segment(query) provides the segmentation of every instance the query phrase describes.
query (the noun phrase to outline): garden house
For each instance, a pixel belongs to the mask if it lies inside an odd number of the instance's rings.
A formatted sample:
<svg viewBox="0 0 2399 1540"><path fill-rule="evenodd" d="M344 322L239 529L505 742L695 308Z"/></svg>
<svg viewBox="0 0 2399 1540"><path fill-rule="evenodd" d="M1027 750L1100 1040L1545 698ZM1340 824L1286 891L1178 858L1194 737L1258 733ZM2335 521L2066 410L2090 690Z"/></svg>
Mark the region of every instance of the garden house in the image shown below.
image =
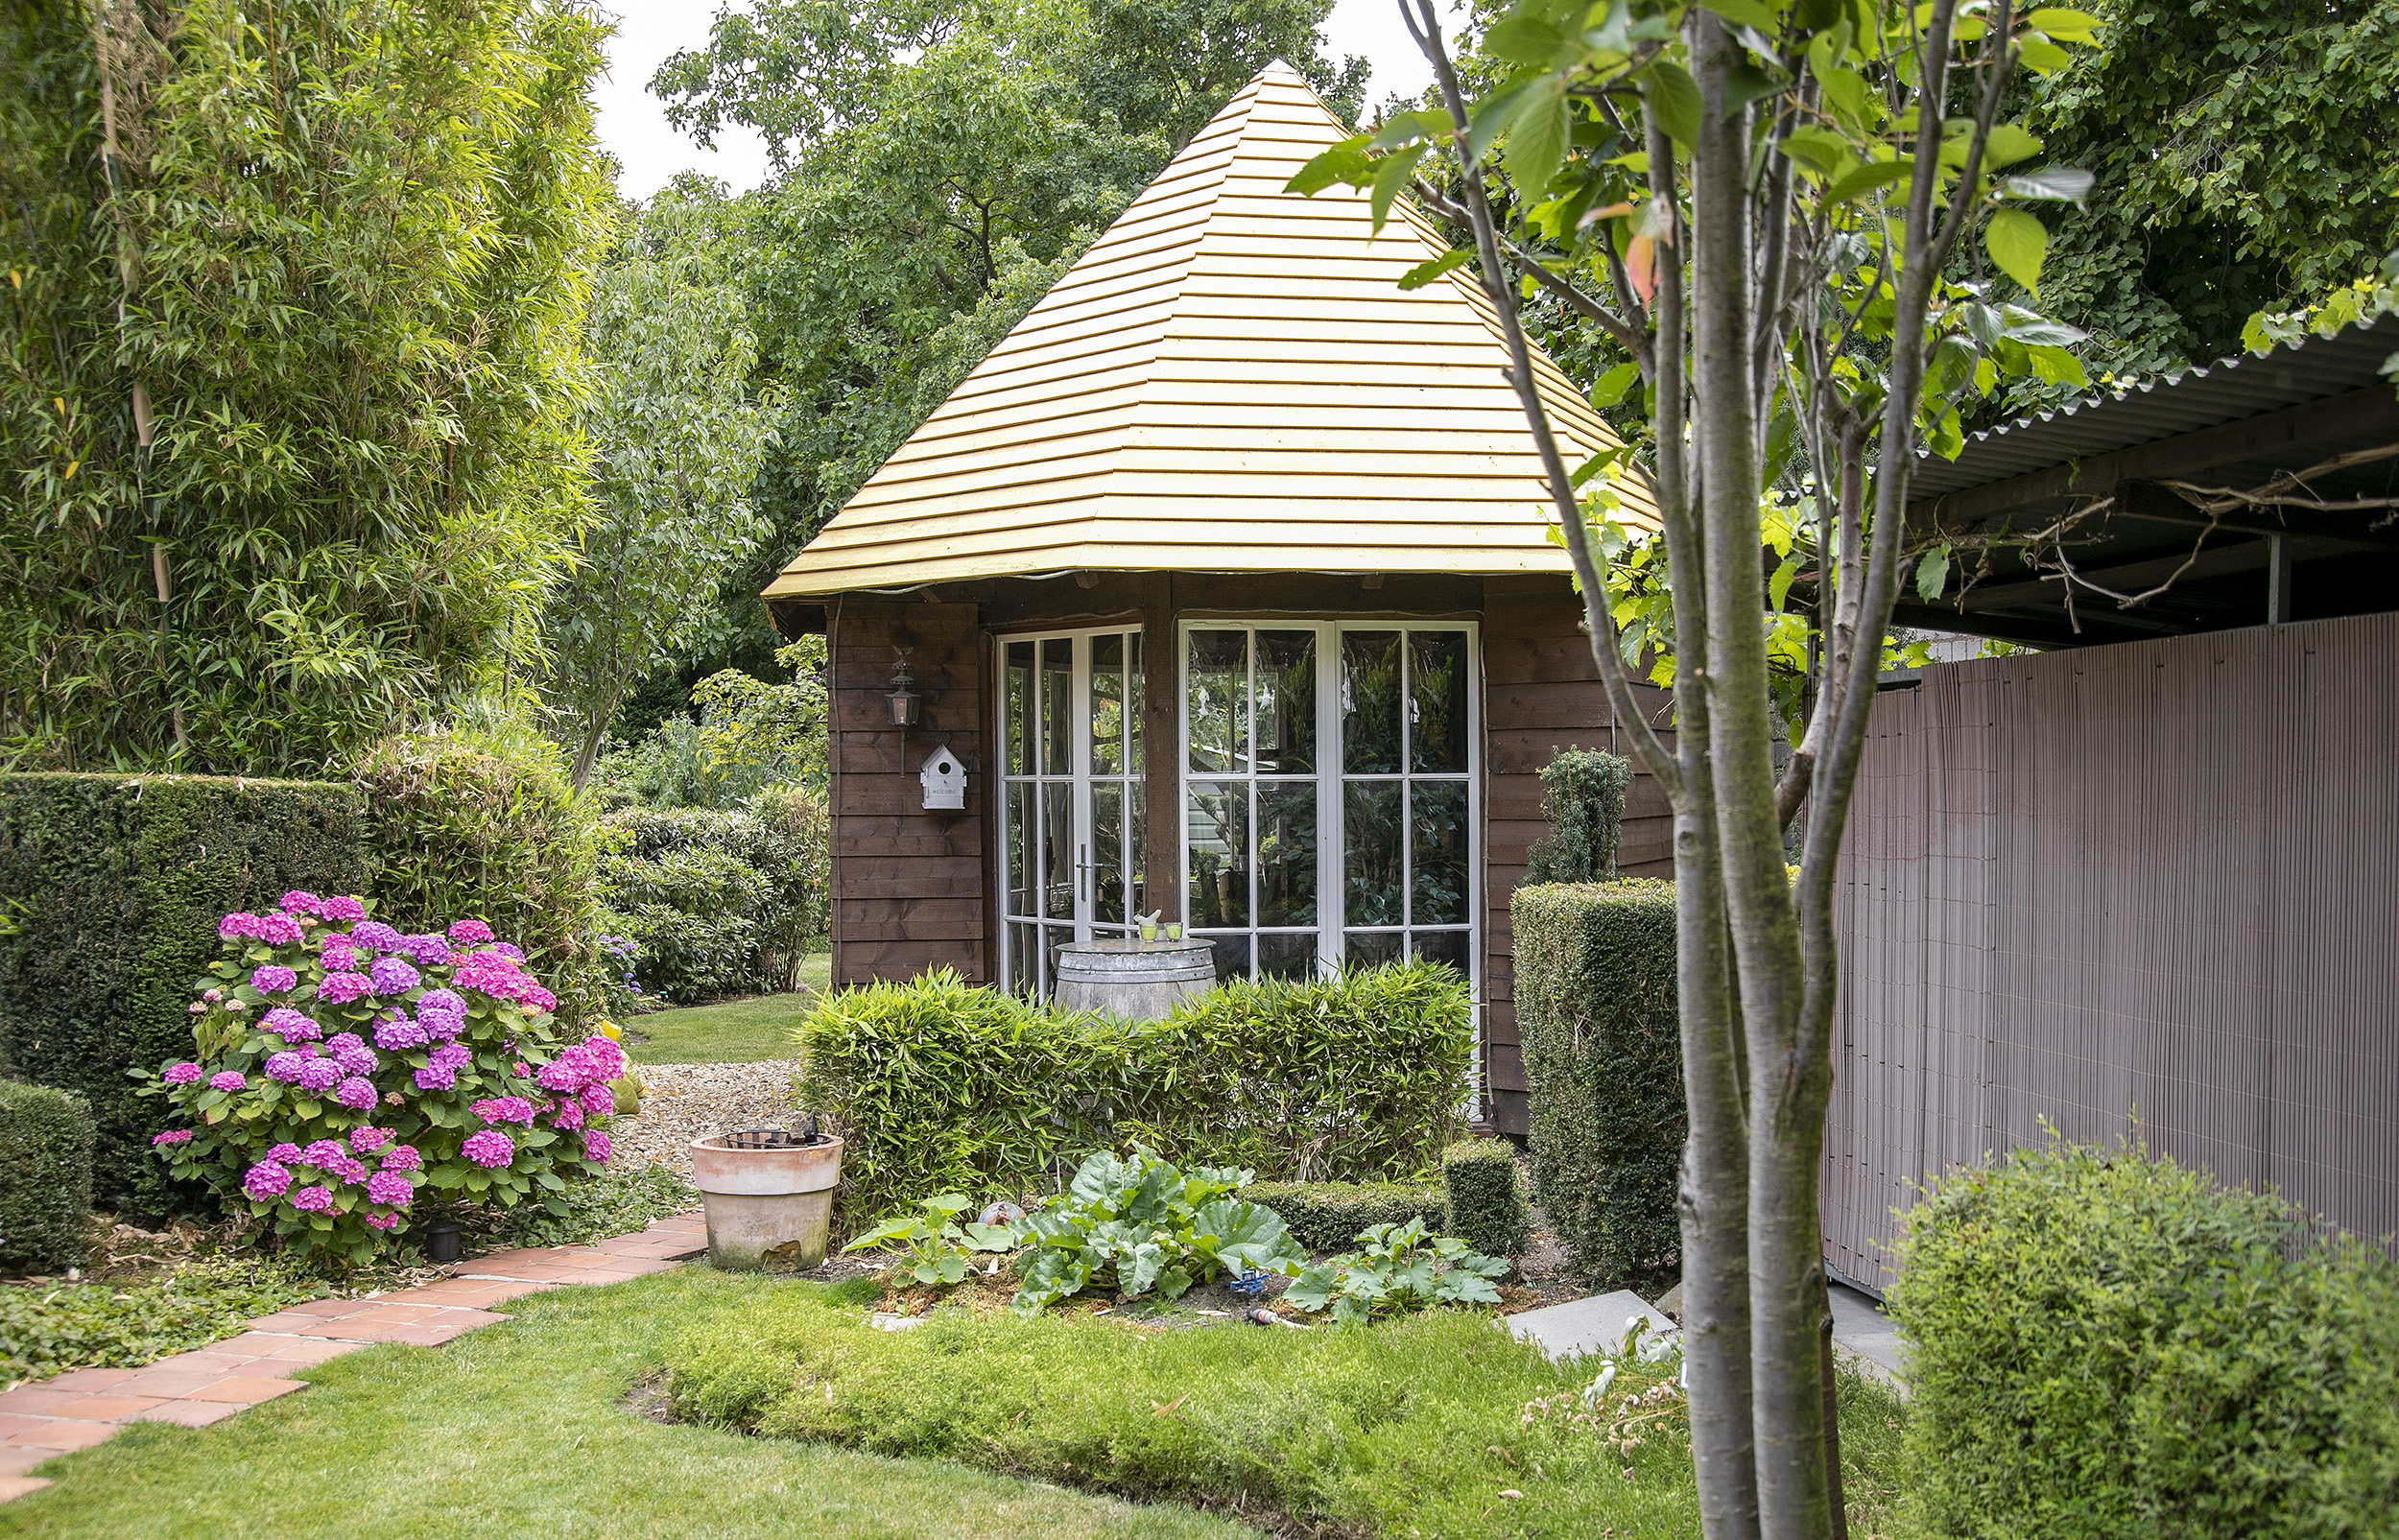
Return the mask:
<svg viewBox="0 0 2399 1540"><path fill-rule="evenodd" d="M2236 1183L2273 1187L2332 1223L2374 1239L2399 1231L2399 403L2382 368L2399 347L2399 320L2387 320L2049 413L1972 438L1955 462L1928 461L1915 477L1914 533L1959 543L2055 529L2033 567L2018 549L1969 561L1937 601L1903 607L1901 622L2039 645L2048 652L1930 666L1880 694L1845 837L1839 907L1842 967L1823 1204L1829 1264L1868 1288L1883 1280L1897 1210L1949 1166L2043 1138L2043 1123L2085 1142L2137 1129L2152 1148Z"/></svg>
<svg viewBox="0 0 2399 1540"><path fill-rule="evenodd" d="M1473 978L1485 1012L1486 1111L1504 1132L1526 1126L1512 1010L1508 897L1543 825L1537 774L1558 746L1611 746L1614 725L1580 628L1580 608L1487 301L1465 272L1399 287L1448 245L1403 198L1379 234L1363 193L1286 191L1294 172L1347 131L1293 70L1273 65L1230 102L765 591L781 631L827 635L832 665L833 970L837 983L908 977L944 964L974 980L1046 995L1060 945L1119 935L1150 910L1212 939L1220 976L1303 976L1346 962L1413 956L1446 960ZM1544 357L1534 370L1572 463L1615 441L1569 381ZM1621 856L1629 870L1666 869L1663 798L1635 784ZM1654 523L1640 489L1625 488L1627 523Z"/></svg>

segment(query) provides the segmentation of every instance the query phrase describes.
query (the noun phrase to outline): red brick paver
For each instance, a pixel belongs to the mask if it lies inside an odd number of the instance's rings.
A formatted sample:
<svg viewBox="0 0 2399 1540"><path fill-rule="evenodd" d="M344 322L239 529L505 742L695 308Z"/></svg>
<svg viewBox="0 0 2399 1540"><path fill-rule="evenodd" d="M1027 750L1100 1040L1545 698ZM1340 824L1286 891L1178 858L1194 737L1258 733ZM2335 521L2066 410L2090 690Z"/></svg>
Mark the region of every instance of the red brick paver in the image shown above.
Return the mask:
<svg viewBox="0 0 2399 1540"><path fill-rule="evenodd" d="M235 1337L135 1369L80 1369L0 1393L0 1504L50 1484L28 1474L45 1459L104 1441L129 1423L156 1420L202 1428L252 1406L303 1388L293 1372L378 1341L436 1347L470 1330L505 1318L488 1308L528 1293L574 1284L606 1284L667 1269L705 1249L704 1221L697 1212L657 1221L643 1231L584 1246L524 1248L469 1259L451 1277L418 1288L353 1300L313 1300L251 1321Z"/></svg>

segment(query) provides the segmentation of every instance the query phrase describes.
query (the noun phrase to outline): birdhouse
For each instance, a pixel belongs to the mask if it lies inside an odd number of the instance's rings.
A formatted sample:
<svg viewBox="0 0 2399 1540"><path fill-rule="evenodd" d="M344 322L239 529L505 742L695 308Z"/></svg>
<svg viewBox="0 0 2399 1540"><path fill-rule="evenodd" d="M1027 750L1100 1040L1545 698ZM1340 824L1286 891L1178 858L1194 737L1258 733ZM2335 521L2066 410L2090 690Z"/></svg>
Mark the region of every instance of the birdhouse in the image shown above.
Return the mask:
<svg viewBox="0 0 2399 1540"><path fill-rule="evenodd" d="M920 780L923 790L923 807L927 810L964 810L965 770L955 755L943 745L926 758L920 770Z"/></svg>

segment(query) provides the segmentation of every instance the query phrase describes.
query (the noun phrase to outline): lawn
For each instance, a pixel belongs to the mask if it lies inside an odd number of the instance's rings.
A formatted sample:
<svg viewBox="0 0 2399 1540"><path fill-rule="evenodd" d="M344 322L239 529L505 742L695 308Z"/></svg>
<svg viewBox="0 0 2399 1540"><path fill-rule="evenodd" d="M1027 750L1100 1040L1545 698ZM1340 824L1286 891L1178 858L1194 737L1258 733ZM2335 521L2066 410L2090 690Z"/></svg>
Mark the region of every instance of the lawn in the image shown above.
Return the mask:
<svg viewBox="0 0 2399 1540"><path fill-rule="evenodd" d="M811 1536L811 1540L1001 1540L1017 1536L1096 1540L1233 1540L1255 1532L1181 1508L1151 1507L939 1463L651 1422L627 1407L628 1391L657 1364L663 1341L733 1311L770 1284L692 1267L609 1288L571 1288L513 1302L514 1320L463 1337L443 1349L373 1347L305 1372L310 1387L200 1432L152 1423L48 1465L54 1486L0 1507L0 1536L67 1540L274 1540L519 1535L610 1540Z"/></svg>
<svg viewBox="0 0 2399 1540"><path fill-rule="evenodd" d="M829 954L807 958L801 971L801 987L796 991L712 1005L671 1009L625 1019L624 1026L649 1039L628 1050L637 1063L746 1063L797 1056L791 1033L829 982Z"/></svg>

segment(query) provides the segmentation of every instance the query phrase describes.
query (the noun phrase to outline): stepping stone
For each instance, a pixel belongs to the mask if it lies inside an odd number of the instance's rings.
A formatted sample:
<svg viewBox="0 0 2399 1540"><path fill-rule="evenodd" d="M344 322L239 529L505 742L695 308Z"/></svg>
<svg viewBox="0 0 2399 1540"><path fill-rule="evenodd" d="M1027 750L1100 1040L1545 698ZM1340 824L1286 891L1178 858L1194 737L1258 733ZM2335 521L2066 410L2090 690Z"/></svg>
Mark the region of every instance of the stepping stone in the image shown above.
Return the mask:
<svg viewBox="0 0 2399 1540"><path fill-rule="evenodd" d="M1630 1291L1619 1291L1502 1317L1509 1332L1520 1340L1532 1340L1552 1360L1620 1350L1630 1320L1636 1317L1647 1320L1657 1335L1675 1334L1675 1324Z"/></svg>

